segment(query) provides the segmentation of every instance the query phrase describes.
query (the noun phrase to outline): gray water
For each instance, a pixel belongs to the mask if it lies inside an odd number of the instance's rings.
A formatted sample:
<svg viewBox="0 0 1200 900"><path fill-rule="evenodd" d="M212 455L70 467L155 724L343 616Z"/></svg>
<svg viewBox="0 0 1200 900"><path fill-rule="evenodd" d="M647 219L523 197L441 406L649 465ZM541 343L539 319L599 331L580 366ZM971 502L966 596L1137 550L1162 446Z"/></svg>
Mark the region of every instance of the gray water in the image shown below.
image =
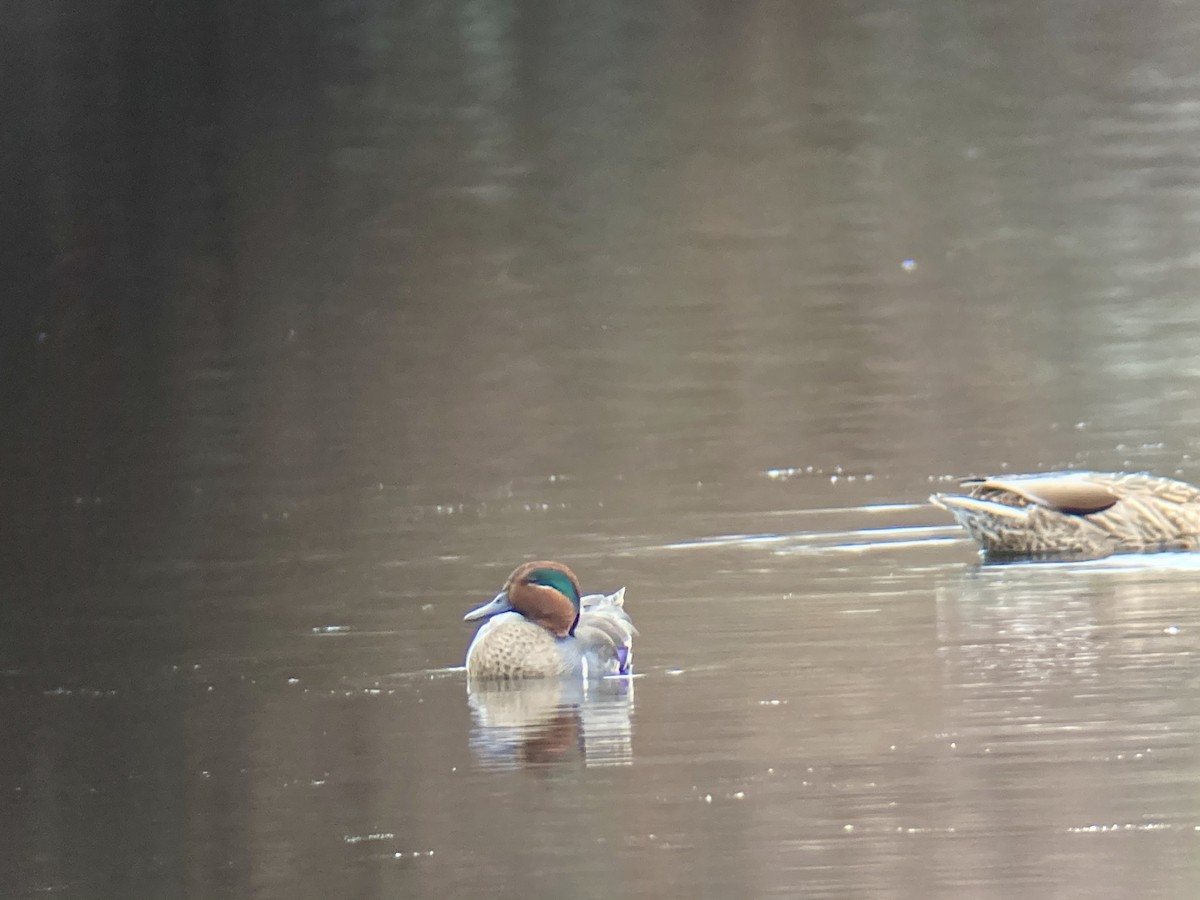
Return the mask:
<svg viewBox="0 0 1200 900"><path fill-rule="evenodd" d="M1002 3L379 3L351 1L173 9L145 4L17 5L0 37L4 264L0 581L0 892L4 897L373 898L467 897L1194 898L1200 888L1200 561L1172 554L1063 565L980 566L972 545L924 498L960 474L1061 468L1142 469L1199 480L1200 14L1186 4ZM624 586L639 635L633 680L470 693L460 666L473 629L460 619L529 557L566 561L590 592Z"/></svg>

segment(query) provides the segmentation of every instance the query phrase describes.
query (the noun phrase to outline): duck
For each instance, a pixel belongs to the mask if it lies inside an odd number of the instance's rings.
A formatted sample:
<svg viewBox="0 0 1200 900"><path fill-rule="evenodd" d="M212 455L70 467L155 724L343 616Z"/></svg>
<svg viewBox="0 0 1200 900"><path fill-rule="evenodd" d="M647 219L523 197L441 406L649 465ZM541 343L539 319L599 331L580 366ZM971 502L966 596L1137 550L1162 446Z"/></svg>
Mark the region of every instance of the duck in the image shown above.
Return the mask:
<svg viewBox="0 0 1200 900"><path fill-rule="evenodd" d="M582 595L578 578L565 564L552 561L535 561L518 565L492 600L466 613L464 621L485 620L467 650L465 665L470 680L509 680L535 678L574 677L586 680L632 673L632 643L637 631L624 607L624 586L611 594Z"/></svg>
<svg viewBox="0 0 1200 900"><path fill-rule="evenodd" d="M1082 471L1064 471L1047 473L977 477L961 480L962 493L933 493L930 503L952 514L987 557L1064 557L1097 558L1117 553L1184 551L1200 549L1200 488L1186 482L1145 473L1113 473Z"/></svg>

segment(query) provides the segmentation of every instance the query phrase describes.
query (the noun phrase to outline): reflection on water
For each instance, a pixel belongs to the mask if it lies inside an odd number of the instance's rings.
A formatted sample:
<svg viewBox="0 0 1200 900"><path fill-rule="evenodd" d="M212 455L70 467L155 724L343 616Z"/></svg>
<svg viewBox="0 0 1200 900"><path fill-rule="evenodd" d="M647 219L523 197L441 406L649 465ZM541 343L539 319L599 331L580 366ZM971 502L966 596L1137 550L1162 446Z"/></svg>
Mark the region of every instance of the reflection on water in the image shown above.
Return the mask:
<svg viewBox="0 0 1200 900"><path fill-rule="evenodd" d="M1020 693L1022 712L1038 712L1041 720L1043 706L1081 726L1088 703L1098 703L1097 725L1109 730L1113 725L1111 703L1114 698L1097 692L1107 682L1128 700L1137 682L1162 665L1172 669L1200 648L1200 636L1180 623L1194 620L1190 604L1195 594L1190 574L1200 565L1200 557L1162 554L1151 557L1113 557L1098 563L1012 565L981 569L957 584L944 586L938 590L938 639L947 647L946 663L963 669L952 676L952 682L1004 689L995 699L1002 701L1008 692ZM1194 676L1190 670L1182 674L1188 684ZM1048 703L1040 696L1048 690L1052 695Z"/></svg>
<svg viewBox="0 0 1200 900"><path fill-rule="evenodd" d="M981 570L938 588L938 626L947 691L946 728L972 763L958 768L954 786L960 802L983 805L1000 792L1009 797L1009 813L1033 832L1041 822L1060 835L1129 832L1200 833L1200 812L1178 775L1195 767L1193 747L1200 721L1200 704L1196 702L1200 632L1196 609L1200 594L1187 571L1196 567L1194 558L1180 571L1166 554L1149 562L1128 557L1114 565L1030 565ZM1014 794L1005 787L1014 783L1026 786ZM1119 890L1110 886L1105 895L1120 896Z"/></svg>
<svg viewBox="0 0 1200 900"><path fill-rule="evenodd" d="M632 677L615 677L595 681L544 679L509 682L469 683L468 694L474 720L471 747L483 764L498 768L581 759L588 766L631 765L633 758L634 683Z"/></svg>

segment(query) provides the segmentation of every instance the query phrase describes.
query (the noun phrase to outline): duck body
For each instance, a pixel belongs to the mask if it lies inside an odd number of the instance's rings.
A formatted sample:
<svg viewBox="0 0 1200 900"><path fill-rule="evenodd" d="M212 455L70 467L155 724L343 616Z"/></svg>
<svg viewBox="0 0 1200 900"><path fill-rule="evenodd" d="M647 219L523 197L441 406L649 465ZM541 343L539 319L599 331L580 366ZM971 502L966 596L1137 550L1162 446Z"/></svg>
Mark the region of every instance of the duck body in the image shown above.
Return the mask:
<svg viewBox="0 0 1200 900"><path fill-rule="evenodd" d="M1098 557L1118 553L1179 551L1200 549L1200 488L1184 482L1143 473L1106 473L1084 471L971 478L960 483L964 493L933 493L930 502L951 513L988 556L1047 556Z"/></svg>
<svg viewBox="0 0 1200 900"><path fill-rule="evenodd" d="M585 679L628 674L632 671L632 641L637 632L623 607L624 587L611 594L581 595L578 580L567 566L555 562L543 561L523 564L510 575L503 589L490 601L465 615L465 621L485 619L468 648L466 659L467 675L474 680L501 680L574 677Z"/></svg>

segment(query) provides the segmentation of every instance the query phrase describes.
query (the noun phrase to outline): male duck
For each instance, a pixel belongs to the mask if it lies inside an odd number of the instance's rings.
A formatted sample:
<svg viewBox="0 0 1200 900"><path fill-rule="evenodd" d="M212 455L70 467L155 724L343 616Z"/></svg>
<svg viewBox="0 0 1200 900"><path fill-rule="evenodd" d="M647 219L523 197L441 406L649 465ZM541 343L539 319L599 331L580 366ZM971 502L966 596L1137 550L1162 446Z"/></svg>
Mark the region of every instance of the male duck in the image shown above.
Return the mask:
<svg viewBox="0 0 1200 900"><path fill-rule="evenodd" d="M508 679L574 676L589 678L630 673L632 665L632 639L637 632L623 607L624 587L610 595L596 594L581 596L578 580L568 567L554 561L527 562L514 570L499 593L491 601L465 614L464 621L488 619L479 629L467 651L466 669L472 679Z"/></svg>
<svg viewBox="0 0 1200 900"><path fill-rule="evenodd" d="M1114 553L1194 550L1200 547L1200 490L1192 484L1142 473L1057 472L1041 474L986 477L963 480L964 494L934 493L929 501L952 514L988 556L1071 556L1096 558Z"/></svg>

